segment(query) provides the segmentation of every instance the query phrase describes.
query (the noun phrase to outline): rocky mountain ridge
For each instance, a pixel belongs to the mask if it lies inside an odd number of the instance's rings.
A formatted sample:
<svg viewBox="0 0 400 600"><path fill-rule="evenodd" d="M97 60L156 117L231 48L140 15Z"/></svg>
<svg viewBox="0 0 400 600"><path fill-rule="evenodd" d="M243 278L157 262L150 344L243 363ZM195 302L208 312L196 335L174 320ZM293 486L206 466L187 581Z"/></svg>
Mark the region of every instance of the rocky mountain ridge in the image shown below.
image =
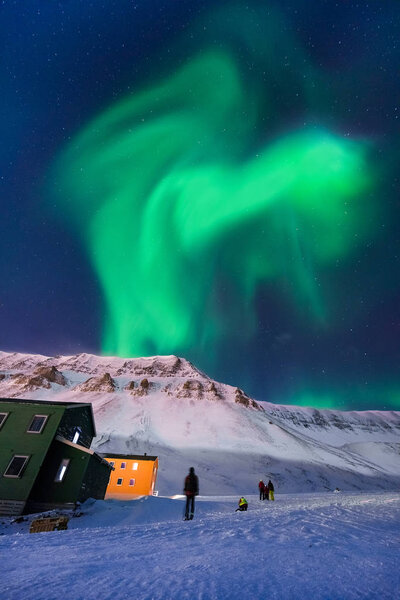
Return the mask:
<svg viewBox="0 0 400 600"><path fill-rule="evenodd" d="M52 383L65 387L75 392L111 393L123 391L135 396L145 396L153 391L158 390L176 398L189 398L208 399L218 401L224 398L223 384L216 383L186 360L175 356L140 358L127 360L116 357L98 357L94 355L82 354L67 357L63 356L48 357L40 355L30 355L0 352L0 393L8 392L9 397L16 397L23 393L44 389L50 389ZM249 397L239 388L234 389L234 401L246 407L263 410L257 402ZM69 373L91 375L80 383L68 377ZM129 382L124 380L129 375Z"/></svg>
<svg viewBox="0 0 400 600"><path fill-rule="evenodd" d="M54 367L61 371L72 371L94 375L101 375L108 371L113 378L124 375L142 376L173 377L188 377L195 378L200 377L209 378L188 361L182 358L173 355L169 356L159 356L127 359L116 357L100 356L84 353L68 356L59 355L52 357L37 354L11 353L0 351L0 371L19 370L29 374L39 367Z"/></svg>

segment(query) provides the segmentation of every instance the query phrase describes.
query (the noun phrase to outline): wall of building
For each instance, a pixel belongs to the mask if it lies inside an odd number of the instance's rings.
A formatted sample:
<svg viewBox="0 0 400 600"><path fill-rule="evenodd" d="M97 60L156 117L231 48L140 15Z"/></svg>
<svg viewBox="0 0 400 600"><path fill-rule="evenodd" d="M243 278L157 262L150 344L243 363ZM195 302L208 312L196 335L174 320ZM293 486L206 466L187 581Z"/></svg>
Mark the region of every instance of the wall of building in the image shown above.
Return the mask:
<svg viewBox="0 0 400 600"><path fill-rule="evenodd" d="M79 502L83 502L89 498L104 499L112 470L104 461L100 460L98 456L92 455L89 461L88 467L86 470L78 498Z"/></svg>
<svg viewBox="0 0 400 600"><path fill-rule="evenodd" d="M78 444L89 449L94 436L92 412L90 406L78 406L76 407L68 407L64 414L59 426L57 434L66 439L72 441L78 427L80 431Z"/></svg>
<svg viewBox="0 0 400 600"><path fill-rule="evenodd" d="M6 420L0 429L0 499L4 505L8 502L16 502L19 507L23 506L30 493L45 457L54 437L65 409L64 405L53 406L30 403L23 403L5 402L0 400L0 412L9 413ZM20 477L16 478L3 477L5 472L11 460L14 455L25 455L29 456L26 466ZM26 433L34 415L47 415L48 419L41 433Z"/></svg>
<svg viewBox="0 0 400 600"><path fill-rule="evenodd" d="M105 494L111 469L98 456L57 440L54 440L28 500L26 511L30 511L32 507L40 505L49 507L64 504L73 504L84 501L88 498L103 499ZM61 464L64 459L68 458L69 462L62 481L54 481Z"/></svg>
<svg viewBox="0 0 400 600"><path fill-rule="evenodd" d="M108 456L104 458L109 462L114 462L114 471L112 471L105 498L125 499L132 498L139 495L152 495L156 481L158 466L158 458L145 460L140 458L123 458ZM126 468L121 468L121 463L126 463ZM134 485L129 485L132 478L134 481ZM118 485L118 479L122 479L122 483ZM136 462L137 469L133 468Z"/></svg>
<svg viewBox="0 0 400 600"><path fill-rule="evenodd" d="M29 502L68 503L75 503L78 499L84 475L89 463L90 455L89 453L81 451L70 445L54 440L48 453L29 497ZM57 483L55 479L61 463L62 459L69 459L69 463L62 481Z"/></svg>

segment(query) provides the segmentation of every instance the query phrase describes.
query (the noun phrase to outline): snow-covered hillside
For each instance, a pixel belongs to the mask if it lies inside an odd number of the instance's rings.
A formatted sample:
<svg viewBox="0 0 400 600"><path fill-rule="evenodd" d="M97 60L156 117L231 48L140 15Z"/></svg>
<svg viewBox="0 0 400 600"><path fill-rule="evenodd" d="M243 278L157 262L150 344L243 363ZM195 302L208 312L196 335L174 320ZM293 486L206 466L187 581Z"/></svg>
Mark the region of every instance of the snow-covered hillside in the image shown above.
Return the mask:
<svg viewBox="0 0 400 600"><path fill-rule="evenodd" d="M202 494L254 493L260 478L271 478L280 492L315 491L331 490L337 487L344 490L388 490L400 488L400 412L390 411L340 412L254 402L242 390L212 380L184 359L172 356L126 359L85 354L52 357L0 352L0 397L92 402L98 435L93 446L102 453L106 451L156 454L161 459L157 487L161 495L181 492L183 479L189 466L194 466L199 476Z"/></svg>

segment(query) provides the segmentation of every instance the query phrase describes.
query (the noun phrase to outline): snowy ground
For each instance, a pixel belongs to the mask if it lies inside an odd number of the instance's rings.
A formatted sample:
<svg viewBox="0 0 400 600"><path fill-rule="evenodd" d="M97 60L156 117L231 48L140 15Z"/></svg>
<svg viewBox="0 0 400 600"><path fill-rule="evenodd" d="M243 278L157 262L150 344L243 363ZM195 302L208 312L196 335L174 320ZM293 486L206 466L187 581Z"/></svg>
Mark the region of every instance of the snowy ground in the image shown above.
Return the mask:
<svg viewBox="0 0 400 600"><path fill-rule="evenodd" d="M29 522L13 523L4 519L0 525L0 553L2 569L0 584L0 600L59 600L192 599L284 599L330 600L365 599L394 600L400 598L400 493L325 493L327 494L277 495L276 502L259 502L255 495L249 497L248 513L234 512L238 497L199 498L194 521L182 522L183 503L181 499L145 498L127 503L112 501L87 502L82 517L71 519L68 531L28 534Z"/></svg>

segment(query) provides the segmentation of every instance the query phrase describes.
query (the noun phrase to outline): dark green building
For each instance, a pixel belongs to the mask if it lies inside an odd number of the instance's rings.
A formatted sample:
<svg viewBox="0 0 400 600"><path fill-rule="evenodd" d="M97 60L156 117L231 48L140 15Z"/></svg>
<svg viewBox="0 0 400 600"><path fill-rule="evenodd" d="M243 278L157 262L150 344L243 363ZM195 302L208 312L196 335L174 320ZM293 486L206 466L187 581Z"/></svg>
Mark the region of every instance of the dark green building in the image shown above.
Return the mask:
<svg viewBox="0 0 400 600"><path fill-rule="evenodd" d="M41 511L59 507L74 506L76 502L82 502L91 497L98 499L104 498L112 467L89 447L96 434L91 404L40 401L0 398L0 515L17 515Z"/></svg>

